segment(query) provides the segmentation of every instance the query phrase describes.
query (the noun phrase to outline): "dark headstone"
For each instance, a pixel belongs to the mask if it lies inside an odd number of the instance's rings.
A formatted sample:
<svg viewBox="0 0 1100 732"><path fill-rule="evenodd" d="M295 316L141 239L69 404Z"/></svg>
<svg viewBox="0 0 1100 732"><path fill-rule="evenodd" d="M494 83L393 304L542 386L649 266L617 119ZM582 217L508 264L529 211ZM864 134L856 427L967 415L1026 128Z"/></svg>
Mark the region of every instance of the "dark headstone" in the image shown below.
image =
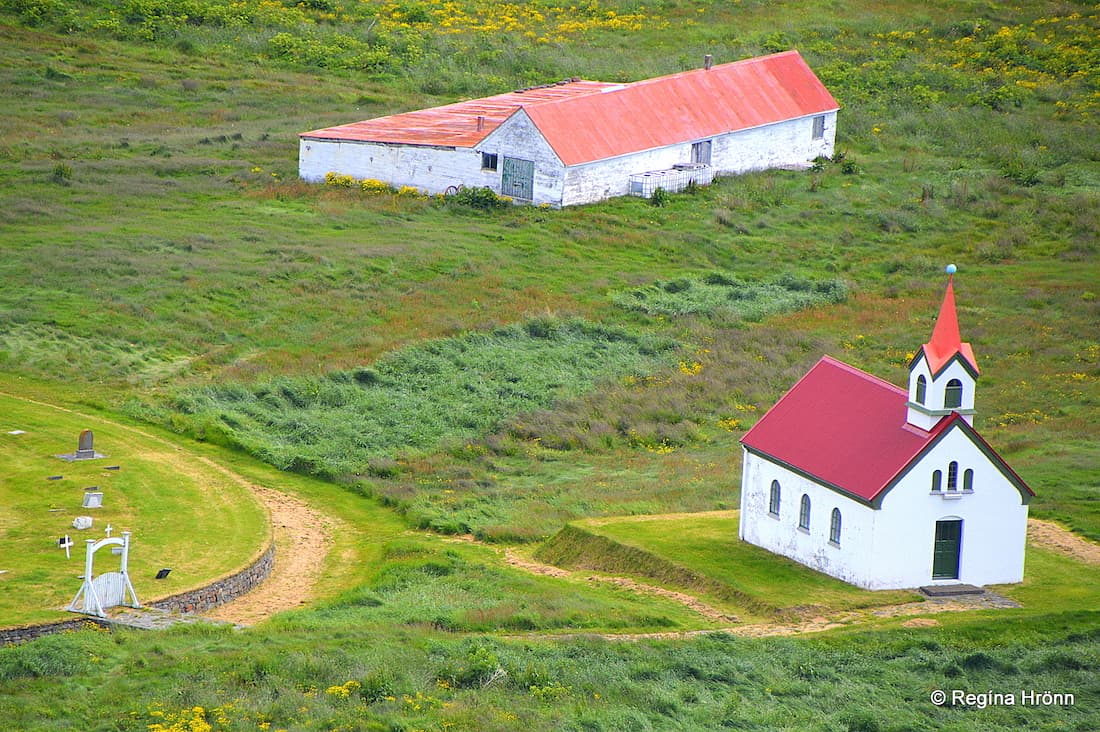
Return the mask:
<svg viewBox="0 0 1100 732"><path fill-rule="evenodd" d="M87 429L81 431L78 440L78 446L76 454L77 459L89 459L95 457L94 444L94 438L91 430Z"/></svg>
<svg viewBox="0 0 1100 732"><path fill-rule="evenodd" d="M107 466L103 469L111 471L116 471L120 470L120 466L116 465L114 466Z"/></svg>
<svg viewBox="0 0 1100 732"><path fill-rule="evenodd" d="M59 458L68 461L88 460L106 457L95 451L93 434L91 430L86 429L80 432L78 440L78 447L75 453L70 454L58 455Z"/></svg>
<svg viewBox="0 0 1100 732"><path fill-rule="evenodd" d="M49 476L48 475L47 480L54 481L63 479L63 475L56 475L54 476Z"/></svg>

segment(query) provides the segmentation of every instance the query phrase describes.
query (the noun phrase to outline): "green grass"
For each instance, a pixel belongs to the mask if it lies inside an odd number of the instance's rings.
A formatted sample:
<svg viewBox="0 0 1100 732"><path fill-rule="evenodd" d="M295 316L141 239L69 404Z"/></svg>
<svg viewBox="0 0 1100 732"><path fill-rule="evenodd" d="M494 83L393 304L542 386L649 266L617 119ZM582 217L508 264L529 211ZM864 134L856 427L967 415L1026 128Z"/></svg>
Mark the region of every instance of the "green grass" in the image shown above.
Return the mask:
<svg viewBox="0 0 1100 732"><path fill-rule="evenodd" d="M916 601L920 597L904 591L872 592L859 589L745 543L739 540L737 511L720 514L700 514L683 516L594 519L572 523L536 550L536 558L570 569L586 569L647 579L706 598L734 612L742 621L802 618L853 609Z"/></svg>
<svg viewBox="0 0 1100 732"><path fill-rule="evenodd" d="M248 564L267 548L270 532L266 514L247 490L191 454L160 438L96 417L18 398L8 391L16 382L5 382L0 398L0 459L5 467L0 483L0 502L6 509L0 521L0 540L5 546L0 568L8 571L0 577L5 590L0 600L0 627L69 617L62 611L77 593L84 568L86 538L101 539L108 523L118 537L124 529L132 532L130 571L139 600L146 602L207 583ZM79 432L86 428L93 429L96 449L108 457L94 461L64 462L54 455L75 452ZM93 485L105 493L101 509L82 509L83 491ZM96 572L118 571L117 559L105 551L97 554ZM91 515L95 522L91 530L77 531L71 525L76 515ZM56 544L62 535L72 536L71 560ZM167 579L154 582L152 577L162 566L174 569ZM119 466L117 471L104 470L105 466ZM22 430L27 434L11 435L12 430Z"/></svg>
<svg viewBox="0 0 1100 732"><path fill-rule="evenodd" d="M1096 729L1096 624L1093 569L1032 551L1026 583L1006 590L1029 606L1016 612L959 613L928 629L851 627L817 638L745 640L724 637L619 645L593 640L499 640L480 633L591 631L610 618L641 630L695 627L687 611L650 599L519 575L482 548L448 544L408 528L409 524L509 541L538 539L583 516L728 508L737 502L737 437L825 351L900 384L909 356L931 333L946 263L956 262L960 322L982 366L977 427L1038 493L1031 510L1100 540L1098 300L1100 221L1096 9L1070 4L809 3L793 14L766 3L602 3L566 14L581 25L546 42L563 16L542 3L546 21L519 18L516 29L438 26L437 2L238 4L235 18L214 19L228 5L210 0L188 3L190 22L179 21L179 4L88 2L0 1L0 87L5 91L0 148L0 372L37 398L133 425L120 406L142 403L165 413L197 393L256 394L265 384L316 385L404 352L550 315L683 344L668 366L629 382L618 367L535 409L509 407L459 439L428 440L406 459L366 460L369 475L349 489L257 464L242 453L171 438L259 483L283 486L340 517L322 603L240 635L209 628L143 635L74 634L0 651L0 714L13 729L139 729L219 707L239 727L397 729L703 729ZM634 198L561 211L515 208L478 212L395 195L374 196L295 183L297 132L572 76L625 81L696 67L706 52L723 61L797 46L840 101L838 158L816 170L767 172L729 179L656 208ZM651 314L615 306L612 294L701 279L717 270L742 280L844 281L849 299L748 323L727 313ZM1027 687L1077 692L1073 708L937 709L925 701L932 688L999 689ZM719 575L733 570L708 553L705 531L683 556ZM48 541L25 560L58 562L53 525L39 525ZM65 428L33 460L70 448L78 429ZM460 6L491 22L503 6L463 0ZM645 14L636 27L610 28L607 12ZM372 691L344 698L325 689L351 680ZM665 564L677 553L664 543L648 552ZM380 495L403 516L362 497ZM116 435L96 430L104 452Z"/></svg>

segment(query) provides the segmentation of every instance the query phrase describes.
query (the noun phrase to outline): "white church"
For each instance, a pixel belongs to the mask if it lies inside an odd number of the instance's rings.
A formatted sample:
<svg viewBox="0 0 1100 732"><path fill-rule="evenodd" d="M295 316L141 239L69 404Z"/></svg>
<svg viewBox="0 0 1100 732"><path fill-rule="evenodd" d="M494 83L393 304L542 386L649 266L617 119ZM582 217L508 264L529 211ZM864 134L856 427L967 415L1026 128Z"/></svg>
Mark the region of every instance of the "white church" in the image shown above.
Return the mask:
<svg viewBox="0 0 1100 732"><path fill-rule="evenodd" d="M951 584L989 585L1020 582L1023 577L1028 503L1034 493L973 428L978 367L971 345L961 341L951 277L933 333L910 363L907 391L826 355L773 406L743 438L743 470L739 531L741 539L866 589L894 589Z"/></svg>

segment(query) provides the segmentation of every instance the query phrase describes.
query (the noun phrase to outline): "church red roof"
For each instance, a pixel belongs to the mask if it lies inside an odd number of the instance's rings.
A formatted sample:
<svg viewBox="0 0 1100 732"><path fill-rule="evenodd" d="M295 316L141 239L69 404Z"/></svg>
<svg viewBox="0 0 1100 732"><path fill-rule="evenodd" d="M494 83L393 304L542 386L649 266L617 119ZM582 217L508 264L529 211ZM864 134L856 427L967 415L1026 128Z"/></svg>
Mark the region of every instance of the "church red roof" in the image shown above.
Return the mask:
<svg viewBox="0 0 1100 732"><path fill-rule="evenodd" d="M826 355L801 379L744 435L741 442L748 449L866 503L877 504L882 497L922 454L951 429L962 429L1019 491L1024 501L1035 494L1026 484L959 414L954 412L940 420L929 432L907 423L907 391Z"/></svg>
<svg viewBox="0 0 1100 732"><path fill-rule="evenodd" d="M949 278L944 298L939 315L930 340L922 348L932 374L936 376L955 356L961 356L976 376L979 372L975 357L970 344L962 342L957 317L953 287L953 280Z"/></svg>
<svg viewBox="0 0 1100 732"><path fill-rule="evenodd" d="M873 502L905 467L925 449L953 420L945 417L930 433L907 423L907 391L833 358L825 356L782 397L741 440L744 446L866 502Z"/></svg>

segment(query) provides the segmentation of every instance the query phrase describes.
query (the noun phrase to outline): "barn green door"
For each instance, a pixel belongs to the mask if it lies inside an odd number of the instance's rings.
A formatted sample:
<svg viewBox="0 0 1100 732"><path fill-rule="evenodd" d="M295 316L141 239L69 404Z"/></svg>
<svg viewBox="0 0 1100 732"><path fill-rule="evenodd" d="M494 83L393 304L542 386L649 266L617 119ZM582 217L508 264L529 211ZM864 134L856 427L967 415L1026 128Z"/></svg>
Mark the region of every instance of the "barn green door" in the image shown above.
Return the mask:
<svg viewBox="0 0 1100 732"><path fill-rule="evenodd" d="M933 579L957 579L959 575L959 562L961 546L961 531L962 521L960 519L936 521L933 567Z"/></svg>
<svg viewBox="0 0 1100 732"><path fill-rule="evenodd" d="M533 199L533 189L534 161L505 157L502 168L502 186L501 195L528 201Z"/></svg>

